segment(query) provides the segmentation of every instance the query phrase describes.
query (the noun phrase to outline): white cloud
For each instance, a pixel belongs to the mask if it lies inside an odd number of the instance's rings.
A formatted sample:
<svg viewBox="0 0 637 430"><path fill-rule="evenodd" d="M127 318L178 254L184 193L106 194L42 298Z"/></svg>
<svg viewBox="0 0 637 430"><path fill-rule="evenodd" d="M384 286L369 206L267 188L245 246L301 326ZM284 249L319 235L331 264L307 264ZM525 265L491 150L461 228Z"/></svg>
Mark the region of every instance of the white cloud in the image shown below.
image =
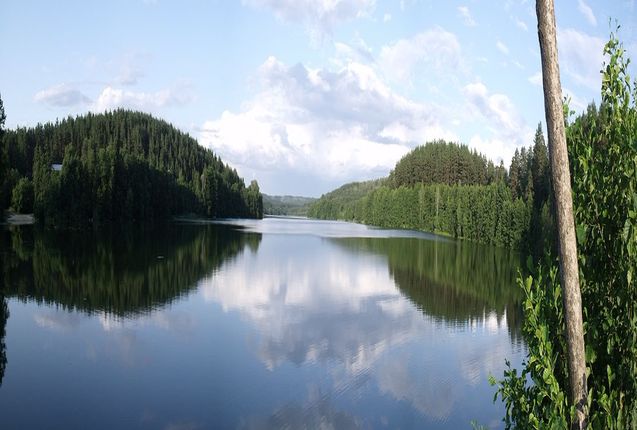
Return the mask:
<svg viewBox="0 0 637 430"><path fill-rule="evenodd" d="M472 16L470 11L468 7L466 6L458 6L457 9L463 19L465 25L471 27L476 26L476 22Z"/></svg>
<svg viewBox="0 0 637 430"><path fill-rule="evenodd" d="M91 109L97 112L101 112L121 107L145 111L155 111L161 108L184 105L193 101L194 97L189 84L183 83L173 87L153 92L138 92L120 89L109 86L105 87L97 98Z"/></svg>
<svg viewBox="0 0 637 430"><path fill-rule="evenodd" d="M461 47L456 35L441 28L435 28L418 34L409 39L403 39L382 48L379 57L379 62L386 75L398 82L412 82L417 65L426 67L429 78L433 72L439 73L441 77L445 77L464 69L461 53Z"/></svg>
<svg viewBox="0 0 637 430"><path fill-rule="evenodd" d="M90 99L80 91L72 86L67 84L59 84L37 92L34 97L34 101L57 107L68 107L91 103Z"/></svg>
<svg viewBox="0 0 637 430"><path fill-rule="evenodd" d="M140 68L127 64L122 67L121 72L117 80L119 84L127 86L130 85L135 85L139 82L137 81L145 75Z"/></svg>
<svg viewBox="0 0 637 430"><path fill-rule="evenodd" d="M505 55L508 55L509 53L509 49L502 41L498 40L496 44L497 49Z"/></svg>
<svg viewBox="0 0 637 430"><path fill-rule="evenodd" d="M601 76L600 72L604 59L603 54L604 40L600 38L588 35L573 29L562 29L558 28L558 46L560 69L572 78L576 84L586 87L598 93L601 86Z"/></svg>
<svg viewBox="0 0 637 430"><path fill-rule="evenodd" d="M529 144L532 140L532 131L519 114L516 108L507 95L496 93L490 93L487 87L480 81L464 86L463 91L471 112L480 118L487 120L488 128L491 132L491 137L486 139L476 134L470 139L469 146L478 150L494 160L503 159L507 163L516 147Z"/></svg>
<svg viewBox="0 0 637 430"><path fill-rule="evenodd" d="M533 85L538 86L542 86L542 73L543 72L539 71L534 74L530 76L529 75L528 81Z"/></svg>
<svg viewBox="0 0 637 430"><path fill-rule="evenodd" d="M243 0L243 3L254 7L271 9L279 19L290 22L301 22L306 26L313 42L320 42L326 35L330 35L334 27L338 24L371 15L375 7L375 0Z"/></svg>
<svg viewBox="0 0 637 430"><path fill-rule="evenodd" d="M144 69L148 67L149 63L152 59L152 55L144 52L130 52L117 61L115 62L119 64L119 74L116 79L117 84L128 86L131 85L136 85L145 75Z"/></svg>
<svg viewBox="0 0 637 430"><path fill-rule="evenodd" d="M524 31L528 31L528 27L526 23L525 22L521 20L516 18L515 21L517 27Z"/></svg>
<svg viewBox="0 0 637 430"><path fill-rule="evenodd" d="M569 108L574 111L578 114L586 110L588 103L582 98L577 95L568 88L562 87L563 96L569 100Z"/></svg>
<svg viewBox="0 0 637 430"><path fill-rule="evenodd" d="M335 57L330 61L339 67L350 62L374 63L375 59L371 49L361 37L356 37L349 45L341 42L334 42L335 52Z"/></svg>
<svg viewBox="0 0 637 430"><path fill-rule="evenodd" d="M392 19L392 15L388 13L385 13L383 17L383 22L388 22Z"/></svg>
<svg viewBox="0 0 637 430"><path fill-rule="evenodd" d="M398 95L387 86L370 66L352 61L336 71L308 68L301 64L287 66L271 56L259 69L262 91L244 105L240 113L226 111L219 118L206 121L200 136L202 144L213 149L233 165L276 172L283 184L291 171L303 174L309 180L359 180L386 175L400 157L416 144L435 138L455 139L454 135L445 129L445 119L439 108L418 103Z"/></svg>
<svg viewBox="0 0 637 430"><path fill-rule="evenodd" d="M578 0L578 10L586 19L589 23L589 24L593 26L597 26L597 21L595 16L591 8L588 4L586 4L584 0Z"/></svg>

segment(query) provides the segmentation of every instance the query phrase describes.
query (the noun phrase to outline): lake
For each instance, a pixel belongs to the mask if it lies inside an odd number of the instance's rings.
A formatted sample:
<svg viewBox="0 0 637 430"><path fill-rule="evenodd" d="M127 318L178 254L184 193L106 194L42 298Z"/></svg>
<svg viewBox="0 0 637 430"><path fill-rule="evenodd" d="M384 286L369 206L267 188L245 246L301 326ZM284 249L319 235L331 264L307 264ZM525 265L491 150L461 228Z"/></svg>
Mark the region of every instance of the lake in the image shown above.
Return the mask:
<svg viewBox="0 0 637 430"><path fill-rule="evenodd" d="M493 402L494 388L487 383L490 373L501 378L506 357L518 368L526 350L520 333L522 295L514 283L520 260L516 253L411 231L374 229L351 223L269 218L257 220L175 224L155 229L134 228L92 232L42 231L32 225L0 229L2 283L0 311L0 429L50 428L81 429L188 429L411 428L470 429L472 420L491 428L501 428L504 406Z"/></svg>

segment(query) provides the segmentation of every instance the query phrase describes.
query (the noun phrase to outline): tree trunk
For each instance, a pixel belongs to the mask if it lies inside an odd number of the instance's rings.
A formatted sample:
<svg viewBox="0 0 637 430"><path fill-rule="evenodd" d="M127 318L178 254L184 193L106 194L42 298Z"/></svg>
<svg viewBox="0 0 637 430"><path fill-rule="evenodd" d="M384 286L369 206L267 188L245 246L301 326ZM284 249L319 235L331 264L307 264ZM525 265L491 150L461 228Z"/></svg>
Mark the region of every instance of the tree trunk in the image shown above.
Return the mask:
<svg viewBox="0 0 637 430"><path fill-rule="evenodd" d="M536 0L536 8L542 65L545 110L552 181L553 185L558 228L558 245L560 268L560 277L563 289L563 303L566 326L566 333L570 389L570 399L577 411L571 428L585 429L587 421L587 386L581 298L579 283L579 276L569 167L565 133L563 105L558 60L554 6L553 0Z"/></svg>

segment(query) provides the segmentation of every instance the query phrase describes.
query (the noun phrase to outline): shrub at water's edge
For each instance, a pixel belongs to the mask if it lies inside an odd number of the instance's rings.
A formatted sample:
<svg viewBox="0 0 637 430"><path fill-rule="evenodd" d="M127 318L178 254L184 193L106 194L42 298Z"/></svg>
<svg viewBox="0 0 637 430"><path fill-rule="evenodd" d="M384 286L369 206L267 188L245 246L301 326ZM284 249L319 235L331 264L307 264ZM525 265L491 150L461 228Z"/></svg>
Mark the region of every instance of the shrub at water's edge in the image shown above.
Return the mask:
<svg viewBox="0 0 637 430"><path fill-rule="evenodd" d="M577 235L584 320L588 387L589 428L598 429L637 429L637 210L637 82L632 84L627 72L628 61L622 46L613 34L604 49L609 61L603 68L601 103L599 109L592 105L567 128L567 134ZM567 428L572 411L569 407L567 361L564 335L565 331L557 264L549 260L541 263L532 277L519 281L526 292L524 334L528 344L528 357L520 374L514 369L507 370L498 385L497 393L506 403L505 425L509 428Z"/></svg>

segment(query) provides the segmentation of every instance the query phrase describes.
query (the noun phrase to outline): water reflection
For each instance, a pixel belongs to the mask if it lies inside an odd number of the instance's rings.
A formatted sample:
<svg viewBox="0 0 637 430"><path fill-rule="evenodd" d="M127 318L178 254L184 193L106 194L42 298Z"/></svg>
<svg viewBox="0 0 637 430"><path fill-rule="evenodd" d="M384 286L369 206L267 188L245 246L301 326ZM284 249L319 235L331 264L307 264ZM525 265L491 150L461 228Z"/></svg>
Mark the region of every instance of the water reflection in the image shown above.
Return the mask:
<svg viewBox="0 0 637 430"><path fill-rule="evenodd" d="M0 411L15 423L25 419L10 406L25 399L20 384L49 396L57 376L72 368L81 378L72 378L66 388L70 399L93 414L103 413L103 427L118 427L110 410L137 417L133 427L203 427L278 428L467 427L471 418L488 425L503 414L491 404L493 392L486 382L488 374L501 374L505 357L521 356L519 294L512 285L517 263L516 256L489 248L374 232L374 237L366 237L363 227L354 228L355 237L343 237L348 225L304 222L300 233L290 224L278 224L274 233L261 234L258 220L239 229L226 225L180 225L160 230L92 233L42 232L28 228L0 232L3 282L0 315L1 335L7 322L9 301L16 330L11 326L9 348L17 357L0 392ZM57 398L50 400L50 416L43 412L39 426L69 404ZM95 385L111 399L108 406L95 411ZM81 417L64 417L68 428L81 426ZM46 364L37 358L39 351L46 351ZM2 341L2 365L7 362ZM181 403L173 403L178 391Z"/></svg>
<svg viewBox="0 0 637 430"><path fill-rule="evenodd" d="M259 255L246 255L225 265L224 269L202 283L203 298L220 304L225 312L237 312L261 334L252 344L255 352L267 368L274 371L286 363L302 366L329 366L334 393L351 391L362 384L375 384L379 391L399 401L404 401L434 422L445 422L459 412L458 405L475 394L470 388L480 386L483 394L488 374L500 374L504 357L511 356L511 348L521 348L519 340L519 294L514 288L515 256L497 250L403 238L322 238L307 236L293 238L283 235L270 238L262 246ZM298 406L290 406L283 415L297 417ZM259 423L281 423L271 417ZM311 408L320 409L320 404L312 404Z"/></svg>
<svg viewBox="0 0 637 430"><path fill-rule="evenodd" d="M190 315L159 312L161 308L192 292L200 279L211 273L246 249L253 253L257 252L261 239L261 234L246 234L231 228L216 226L173 225L152 229L120 229L93 231L69 231L39 230L31 226L0 229L0 240L2 287L0 291L0 386L3 378L6 365L5 329L9 313L5 297L54 305L68 311L64 312L43 308L34 314L34 321L40 327L59 332L71 332L78 328L83 319L76 311L91 315L97 314L105 331L121 327L129 318L148 319L155 325L185 333L192 327ZM130 351L132 342L130 335L119 337L125 349Z"/></svg>
<svg viewBox="0 0 637 430"><path fill-rule="evenodd" d="M270 415L262 417L251 417L240 421L238 428L242 430L314 429L339 429L346 430L363 428L363 420L335 407L333 403L319 392L312 393L310 401L306 404L301 404L294 402L289 403L279 408Z"/></svg>
<svg viewBox="0 0 637 430"><path fill-rule="evenodd" d="M186 295L196 287L197 281L213 271L247 247L255 253L261 240L261 234L244 234L232 229L212 225L206 226L182 225L149 230L139 229L127 229L91 231L39 231L26 227L0 231L2 242L11 246L3 248L3 264L4 294L9 297L57 305L68 310L79 310L90 314L98 312L121 317L129 317L150 312Z"/></svg>
<svg viewBox="0 0 637 430"><path fill-rule="evenodd" d="M4 296L0 293L0 385L1 387L4 375L7 362L6 351L5 339L6 331L6 325L9 315L9 310Z"/></svg>
<svg viewBox="0 0 637 430"><path fill-rule="evenodd" d="M495 311L499 320L504 316L513 336L519 333L522 315L521 308L521 290L514 287L520 260L519 254L504 249L478 245L466 242L429 241L406 238L397 238L383 241L371 238L345 238L332 240L337 244L354 252L368 252L387 257L388 269L398 288L427 315L452 323L464 324L468 322L479 324L478 320L484 320L485 316Z"/></svg>

